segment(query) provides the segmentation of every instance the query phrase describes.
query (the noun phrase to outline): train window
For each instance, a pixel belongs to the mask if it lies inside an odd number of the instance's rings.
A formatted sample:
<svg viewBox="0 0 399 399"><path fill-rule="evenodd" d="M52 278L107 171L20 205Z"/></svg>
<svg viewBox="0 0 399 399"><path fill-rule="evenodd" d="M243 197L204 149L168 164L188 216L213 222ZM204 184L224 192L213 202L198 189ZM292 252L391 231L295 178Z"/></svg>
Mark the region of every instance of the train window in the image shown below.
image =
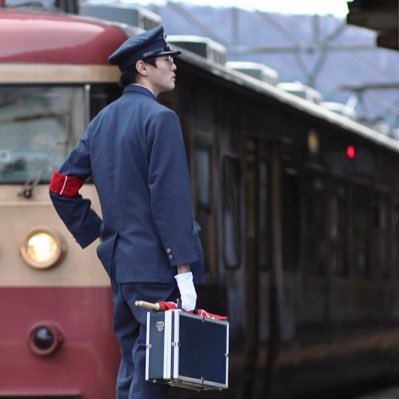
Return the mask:
<svg viewBox="0 0 399 399"><path fill-rule="evenodd" d="M242 179L241 172L241 165L239 160L231 157L225 157L223 161L223 236L224 262L227 267L239 267L241 260L241 183Z"/></svg>
<svg viewBox="0 0 399 399"><path fill-rule="evenodd" d="M259 186L258 197L258 210L257 214L258 226L258 257L259 265L262 269L266 269L269 267L268 260L269 262L268 249L268 211L268 166L266 161L260 161L259 166L259 181L258 188Z"/></svg>
<svg viewBox="0 0 399 399"><path fill-rule="evenodd" d="M266 159L261 159L262 152L262 143L248 137L246 144L245 167L245 197L246 259L246 264L265 270L269 268L269 248L270 244L268 240L269 227L268 220L268 165Z"/></svg>
<svg viewBox="0 0 399 399"><path fill-rule="evenodd" d="M348 275L347 258L346 259L347 249L347 191L344 185L338 185L332 187L329 214L329 221L330 219L329 227L330 231L329 235L330 249L330 259L332 271L334 275L343 277Z"/></svg>
<svg viewBox="0 0 399 399"><path fill-rule="evenodd" d="M103 108L121 96L122 90L121 88L114 84L101 84L103 85L96 84L92 84L90 90L90 120L94 118L101 110Z"/></svg>
<svg viewBox="0 0 399 399"><path fill-rule="evenodd" d="M321 276L325 274L325 220L326 216L325 207L325 187L324 182L321 177L314 177L308 179L306 183L304 211L305 211L305 219L304 238L305 242L304 267L306 275Z"/></svg>
<svg viewBox="0 0 399 399"><path fill-rule="evenodd" d="M283 238L283 269L289 271L294 271L298 269L299 255L299 248L300 212L299 203L300 205L299 192L299 188L297 170L287 167L285 167L283 175L283 191L282 195L283 201L283 228L282 232Z"/></svg>
<svg viewBox="0 0 399 399"><path fill-rule="evenodd" d="M209 209L210 205L211 195L211 149L204 147L197 147L195 150L196 181L197 185L197 203L201 206Z"/></svg>
<svg viewBox="0 0 399 399"><path fill-rule="evenodd" d="M393 275L397 278L399 278L399 205L396 205L393 210L393 233L394 235L393 240L394 238L393 247Z"/></svg>
<svg viewBox="0 0 399 399"><path fill-rule="evenodd" d="M369 259L368 255L369 241L368 237L369 217L369 194L366 188L359 187L355 187L352 198L353 226L353 269L354 275L357 277L369 277Z"/></svg>
<svg viewBox="0 0 399 399"><path fill-rule="evenodd" d="M388 276L388 272L386 258L387 232L387 200L386 196L380 194L376 194L373 196L372 207L371 239L370 251L371 249L370 259L373 270L377 276Z"/></svg>
<svg viewBox="0 0 399 399"><path fill-rule="evenodd" d="M28 181L41 181L48 182L53 170L61 165L73 143L75 137L80 136L84 129L85 118L84 93L83 87L49 86L2 86L0 90L0 183L24 183Z"/></svg>
<svg viewBox="0 0 399 399"><path fill-rule="evenodd" d="M201 227L201 240L203 245L206 271L209 271L211 258L211 246L213 233L212 229L211 196L212 179L211 168L211 148L201 146L195 148L194 157L195 165L196 197L196 218Z"/></svg>

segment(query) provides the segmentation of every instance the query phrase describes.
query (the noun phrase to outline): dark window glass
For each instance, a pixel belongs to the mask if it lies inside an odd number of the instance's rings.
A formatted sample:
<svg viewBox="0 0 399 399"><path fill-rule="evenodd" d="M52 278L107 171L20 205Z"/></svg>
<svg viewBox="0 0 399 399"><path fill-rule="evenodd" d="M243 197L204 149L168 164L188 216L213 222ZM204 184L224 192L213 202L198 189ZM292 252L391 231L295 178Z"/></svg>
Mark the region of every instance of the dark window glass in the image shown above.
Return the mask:
<svg viewBox="0 0 399 399"><path fill-rule="evenodd" d="M240 227L241 207L241 172L240 161L234 158L226 157L223 162L223 244L224 262L227 267L238 267L241 262L241 231Z"/></svg>
<svg viewBox="0 0 399 399"><path fill-rule="evenodd" d="M282 186L283 190L282 194L283 204L283 269L289 271L294 271L298 269L299 255L299 248L300 210L299 189L297 171L291 168L286 168L284 169Z"/></svg>
<svg viewBox="0 0 399 399"><path fill-rule="evenodd" d="M369 241L368 238L369 202L369 192L364 188L357 187L354 190L352 202L353 222L353 241L354 245L353 252L354 260L353 258L354 275L358 277L369 277L368 246Z"/></svg>
<svg viewBox="0 0 399 399"><path fill-rule="evenodd" d="M387 276L388 274L386 256L387 234L387 200L385 196L380 194L373 195L372 210L371 239L371 266L374 271L376 276Z"/></svg>
<svg viewBox="0 0 399 399"><path fill-rule="evenodd" d="M211 219L211 189L212 185L211 176L211 148L203 147L196 147L194 155L196 180L196 218L201 227L201 231L200 236L204 251L205 263L206 271L209 271L211 256L211 249L213 233L211 226L212 226Z"/></svg>
<svg viewBox="0 0 399 399"><path fill-rule="evenodd" d="M346 258L347 248L347 191L344 186L338 186L333 187L331 197L329 217L330 223L330 262L333 274L337 276L348 276L348 271Z"/></svg>
<svg viewBox="0 0 399 399"><path fill-rule="evenodd" d="M258 232L258 220L259 216L258 211L259 204L258 203L259 188L258 179L258 172L257 143L252 139L248 139L246 142L245 167L245 226L246 264L250 267L255 267L258 263L258 247L260 239Z"/></svg>
<svg viewBox="0 0 399 399"><path fill-rule="evenodd" d="M93 84L90 88L90 120L94 118L104 107L120 97L121 93L122 93L122 89L115 84Z"/></svg>
<svg viewBox="0 0 399 399"><path fill-rule="evenodd" d="M305 255L304 270L308 275L319 276L324 275L325 271L324 261L325 257L325 220L326 216L324 195L325 189L323 180L319 177L313 177L308 179L306 186L306 191L304 208L305 212L305 226L304 230L305 240Z"/></svg>
<svg viewBox="0 0 399 399"><path fill-rule="evenodd" d="M259 165L259 171L258 210L257 215L258 213L258 254L259 266L264 269L267 269L269 266L269 261L268 250L269 246L268 231L268 204L269 200L268 195L268 166L266 161L261 161Z"/></svg>
<svg viewBox="0 0 399 399"><path fill-rule="evenodd" d="M396 205L393 210L393 272L394 276L398 278L399 276L399 205Z"/></svg>
<svg viewBox="0 0 399 399"><path fill-rule="evenodd" d="M195 150L196 181L197 185L197 203L202 206L208 208L210 207L210 202L211 194L210 196L211 186L211 153L210 148L202 147L197 147Z"/></svg>

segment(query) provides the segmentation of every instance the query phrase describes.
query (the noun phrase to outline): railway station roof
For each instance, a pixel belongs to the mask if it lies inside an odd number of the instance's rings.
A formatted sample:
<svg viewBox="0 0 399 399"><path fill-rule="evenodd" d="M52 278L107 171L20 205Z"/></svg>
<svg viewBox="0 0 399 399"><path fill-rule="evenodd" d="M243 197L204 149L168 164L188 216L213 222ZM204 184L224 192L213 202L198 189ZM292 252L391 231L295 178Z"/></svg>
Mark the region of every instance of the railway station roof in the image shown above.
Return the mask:
<svg viewBox="0 0 399 399"><path fill-rule="evenodd" d="M349 12L347 16L347 22L349 24L373 30L377 32L377 46L397 50L399 49L398 30L398 0L381 0L377 1L373 0L353 0L348 3Z"/></svg>

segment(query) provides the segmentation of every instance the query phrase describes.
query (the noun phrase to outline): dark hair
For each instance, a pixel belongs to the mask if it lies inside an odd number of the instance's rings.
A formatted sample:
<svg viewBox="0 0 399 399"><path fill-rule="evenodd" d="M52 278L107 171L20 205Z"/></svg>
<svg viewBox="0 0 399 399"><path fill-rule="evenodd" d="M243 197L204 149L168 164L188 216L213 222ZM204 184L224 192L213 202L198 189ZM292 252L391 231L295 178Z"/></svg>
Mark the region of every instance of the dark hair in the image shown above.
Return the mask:
<svg viewBox="0 0 399 399"><path fill-rule="evenodd" d="M127 87L129 84L136 83L137 79L137 71L135 65L135 64L128 67L128 68L123 71L119 81L119 85L122 89L123 88ZM152 57L142 60L147 64L154 66L156 69L156 57Z"/></svg>

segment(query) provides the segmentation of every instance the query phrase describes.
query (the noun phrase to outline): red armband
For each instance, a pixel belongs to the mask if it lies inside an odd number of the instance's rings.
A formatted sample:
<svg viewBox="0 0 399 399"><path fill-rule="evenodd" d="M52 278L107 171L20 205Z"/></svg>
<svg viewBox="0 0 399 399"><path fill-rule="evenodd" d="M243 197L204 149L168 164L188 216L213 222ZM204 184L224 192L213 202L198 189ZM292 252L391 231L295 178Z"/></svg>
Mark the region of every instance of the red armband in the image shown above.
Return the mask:
<svg viewBox="0 0 399 399"><path fill-rule="evenodd" d="M65 197L71 198L76 196L84 183L84 180L71 176L67 176L62 174L57 171L56 170L53 174L49 187L49 191Z"/></svg>

